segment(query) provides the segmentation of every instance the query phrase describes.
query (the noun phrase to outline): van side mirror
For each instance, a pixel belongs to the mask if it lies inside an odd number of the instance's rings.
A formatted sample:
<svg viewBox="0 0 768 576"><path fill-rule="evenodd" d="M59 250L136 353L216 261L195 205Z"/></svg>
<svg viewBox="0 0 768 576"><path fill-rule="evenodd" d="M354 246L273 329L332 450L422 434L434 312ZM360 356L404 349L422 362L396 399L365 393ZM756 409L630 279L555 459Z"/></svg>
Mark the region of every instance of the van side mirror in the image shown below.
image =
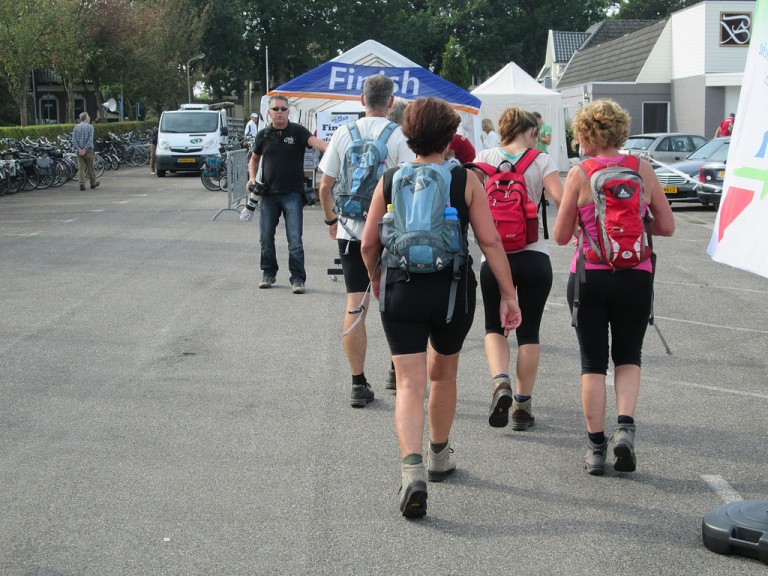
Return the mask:
<svg viewBox="0 0 768 576"><path fill-rule="evenodd" d="M224 125L221 129L221 135L224 136L228 136L228 128L225 126Z"/></svg>

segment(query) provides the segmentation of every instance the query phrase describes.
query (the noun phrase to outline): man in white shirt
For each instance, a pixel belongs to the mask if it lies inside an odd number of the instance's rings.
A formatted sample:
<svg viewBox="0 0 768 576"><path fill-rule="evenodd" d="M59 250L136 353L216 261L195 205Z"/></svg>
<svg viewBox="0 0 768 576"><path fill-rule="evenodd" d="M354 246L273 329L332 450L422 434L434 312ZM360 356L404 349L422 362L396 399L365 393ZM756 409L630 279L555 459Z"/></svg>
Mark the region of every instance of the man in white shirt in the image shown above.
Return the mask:
<svg viewBox="0 0 768 576"><path fill-rule="evenodd" d="M368 273L360 253L360 240L365 221L346 220L341 227L334 211L333 187L343 168L346 151L352 142L352 135L346 125L337 129L319 165L323 174L319 187L319 195L330 237L338 242L347 295L345 312L342 327L344 349L352 376L351 407L363 407L375 397L365 377L364 368L367 344L365 321L369 303ZM386 117L394 102L394 85L391 79L381 73L367 78L361 100L366 112L366 116L358 120L356 124L362 139L376 139L391 123ZM396 126L386 142L387 154L385 161L385 170L393 167L416 158L408 146L401 128ZM392 370L387 388L394 389L394 375Z"/></svg>
<svg viewBox="0 0 768 576"><path fill-rule="evenodd" d="M249 122L246 125L244 132L244 138L254 138L258 132L258 121L259 115L255 112L251 113Z"/></svg>

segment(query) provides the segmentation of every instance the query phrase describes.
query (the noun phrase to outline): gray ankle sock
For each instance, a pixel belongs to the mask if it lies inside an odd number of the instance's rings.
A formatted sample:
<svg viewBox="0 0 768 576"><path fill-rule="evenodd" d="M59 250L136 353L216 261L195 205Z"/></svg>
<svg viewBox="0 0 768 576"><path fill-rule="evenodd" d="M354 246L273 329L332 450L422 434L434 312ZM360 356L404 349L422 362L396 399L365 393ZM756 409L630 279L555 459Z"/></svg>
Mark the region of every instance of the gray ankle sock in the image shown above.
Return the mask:
<svg viewBox="0 0 768 576"><path fill-rule="evenodd" d="M402 463L408 465L412 465L419 464L423 463L423 458L421 454L411 454L402 459Z"/></svg>

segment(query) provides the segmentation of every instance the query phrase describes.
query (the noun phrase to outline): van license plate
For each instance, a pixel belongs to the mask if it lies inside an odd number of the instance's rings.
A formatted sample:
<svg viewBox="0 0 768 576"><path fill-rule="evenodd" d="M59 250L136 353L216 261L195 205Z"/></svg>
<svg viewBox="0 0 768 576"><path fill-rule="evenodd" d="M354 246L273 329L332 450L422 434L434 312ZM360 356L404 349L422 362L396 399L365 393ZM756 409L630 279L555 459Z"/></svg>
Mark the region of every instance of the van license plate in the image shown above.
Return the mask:
<svg viewBox="0 0 768 576"><path fill-rule="evenodd" d="M678 192L678 188L673 186L666 186L668 187L663 187L663 190L665 194L677 194Z"/></svg>
<svg viewBox="0 0 768 576"><path fill-rule="evenodd" d="M723 180L725 175L725 170L720 170L718 173L718 179Z"/></svg>
<svg viewBox="0 0 768 576"><path fill-rule="evenodd" d="M191 163L195 163L197 159L193 158L180 158L179 160L178 158L178 163L183 164Z"/></svg>

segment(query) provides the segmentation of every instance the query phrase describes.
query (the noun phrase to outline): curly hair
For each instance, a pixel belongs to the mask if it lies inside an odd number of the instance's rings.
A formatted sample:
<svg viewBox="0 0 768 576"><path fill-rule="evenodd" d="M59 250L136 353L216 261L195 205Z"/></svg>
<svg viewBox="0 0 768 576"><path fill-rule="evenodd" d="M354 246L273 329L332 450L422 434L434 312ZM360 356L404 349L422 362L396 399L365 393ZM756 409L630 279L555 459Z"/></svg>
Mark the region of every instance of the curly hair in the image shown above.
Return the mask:
<svg viewBox="0 0 768 576"><path fill-rule="evenodd" d="M447 102L438 98L431 97L427 98L420 98L408 104L403 113L402 133L406 136L409 148L417 155L424 156L434 153L442 153L452 140L460 123L460 117Z"/></svg>
<svg viewBox="0 0 768 576"><path fill-rule="evenodd" d="M499 135L503 146L507 145L513 141L517 135L533 128L538 127L538 123L533 114L516 107L512 107L504 111L499 118Z"/></svg>
<svg viewBox="0 0 768 576"><path fill-rule="evenodd" d="M603 148L619 148L627 141L631 120L629 113L613 100L607 99L600 99L586 105L577 111L572 121L573 138L572 145L574 149L578 148L580 139Z"/></svg>

